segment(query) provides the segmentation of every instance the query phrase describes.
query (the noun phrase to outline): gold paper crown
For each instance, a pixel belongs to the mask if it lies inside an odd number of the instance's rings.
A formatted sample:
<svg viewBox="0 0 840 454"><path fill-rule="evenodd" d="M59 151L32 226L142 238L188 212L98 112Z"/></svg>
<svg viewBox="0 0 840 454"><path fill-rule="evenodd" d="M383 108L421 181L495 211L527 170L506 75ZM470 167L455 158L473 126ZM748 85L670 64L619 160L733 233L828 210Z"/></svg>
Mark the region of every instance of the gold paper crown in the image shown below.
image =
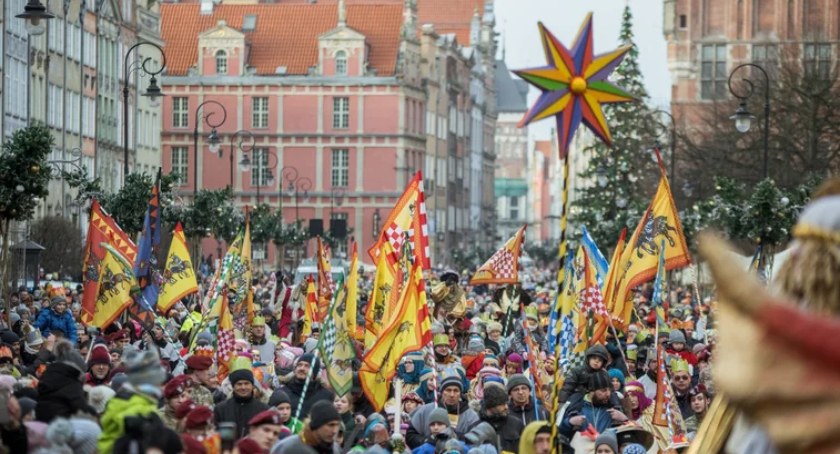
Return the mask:
<svg viewBox="0 0 840 454"><path fill-rule="evenodd" d="M821 227L805 224L797 224L792 231L794 237L800 239L816 239L836 243L840 243L840 233L828 230Z"/></svg>
<svg viewBox="0 0 840 454"><path fill-rule="evenodd" d="M254 316L252 321L251 324L252 327L259 326L265 326L266 322L265 323L265 318L262 316Z"/></svg>
<svg viewBox="0 0 840 454"><path fill-rule="evenodd" d="M206 345L208 346L196 346L194 349L192 354L198 356L205 356L210 358L214 358L214 350L212 346Z"/></svg>
<svg viewBox="0 0 840 454"><path fill-rule="evenodd" d="M673 358L670 363L671 374L675 374L681 372L690 373L689 364L687 361L680 358Z"/></svg>
<svg viewBox="0 0 840 454"><path fill-rule="evenodd" d="M433 345L437 346L438 345L450 345L450 340L448 335L444 334L435 334L433 337Z"/></svg>
<svg viewBox="0 0 840 454"><path fill-rule="evenodd" d="M626 353L626 359L636 361L638 360L638 351L636 348L632 348L632 349L628 347Z"/></svg>

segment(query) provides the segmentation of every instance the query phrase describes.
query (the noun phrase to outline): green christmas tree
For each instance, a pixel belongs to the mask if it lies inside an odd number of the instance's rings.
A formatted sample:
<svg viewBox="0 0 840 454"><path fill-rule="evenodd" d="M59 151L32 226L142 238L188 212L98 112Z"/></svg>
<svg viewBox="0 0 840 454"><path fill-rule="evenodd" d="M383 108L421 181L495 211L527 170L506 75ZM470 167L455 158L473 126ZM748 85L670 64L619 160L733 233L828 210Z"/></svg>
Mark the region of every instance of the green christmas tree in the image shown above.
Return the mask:
<svg viewBox="0 0 840 454"><path fill-rule="evenodd" d="M654 143L654 136L661 131L646 104L647 96L638 62L639 51L633 39L631 10L628 6L624 9L620 41L624 45L631 45L630 50L611 78L612 82L635 96L636 102L610 104L605 107L605 113L613 140L612 148L599 141L582 151L589 162L587 168L579 174L587 187L577 189L579 196L573 205L571 225L586 226L600 248L606 252L613 248L623 228L628 227L632 231L644 212L656 188L659 176L658 168L652 154L648 151Z"/></svg>

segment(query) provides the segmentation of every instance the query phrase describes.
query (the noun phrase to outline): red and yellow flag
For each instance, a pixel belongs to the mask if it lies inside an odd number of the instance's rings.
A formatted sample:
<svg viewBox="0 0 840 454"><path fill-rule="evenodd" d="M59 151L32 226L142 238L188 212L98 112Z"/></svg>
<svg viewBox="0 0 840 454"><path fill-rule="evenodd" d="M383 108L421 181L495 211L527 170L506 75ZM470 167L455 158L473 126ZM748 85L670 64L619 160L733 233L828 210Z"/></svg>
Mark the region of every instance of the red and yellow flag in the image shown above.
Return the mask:
<svg viewBox="0 0 840 454"><path fill-rule="evenodd" d="M215 304L210 313L210 318L215 319L217 324L215 328L216 350L216 359L218 366L218 377L220 381L224 380L230 371L230 365L234 355L235 337L232 316L229 306L227 293L221 295L219 303Z"/></svg>
<svg viewBox="0 0 840 454"><path fill-rule="evenodd" d="M365 354L359 376L364 393L377 412L382 410L389 395L391 382L395 374L400 360L406 353L419 350L431 341L431 326L421 265L415 264L409 277L407 286L400 296L399 303L395 310L395 315L390 323L385 327L373 346Z"/></svg>
<svg viewBox="0 0 840 454"><path fill-rule="evenodd" d="M632 289L654 278L658 268L661 243L664 239L665 249L665 266L667 270L683 267L690 263L690 257L678 213L675 206L666 174L660 163L661 176L658 188L645 214L624 248L617 264L613 263L610 269L616 273L614 281L607 280L608 285L605 296L614 322L625 329L630 322L633 309L631 294Z"/></svg>
<svg viewBox="0 0 840 454"><path fill-rule="evenodd" d="M430 268L428 235L422 173L418 171L402 194L384 223L376 243L368 251L369 255L374 263L378 263L380 253L391 253L389 259L392 263L399 260L399 256L404 246L409 247L422 269L426 270Z"/></svg>
<svg viewBox="0 0 840 454"><path fill-rule="evenodd" d="M164 314L179 300L198 291L197 281L190 258L184 233L180 222L178 222L174 229L165 267L163 271L163 278L157 303L158 312Z"/></svg>
<svg viewBox="0 0 840 454"><path fill-rule="evenodd" d="M97 301L99 294L99 288L101 264L105 257L105 249L102 244L109 244L121 255L125 258L132 268L137 254L137 247L122 230L117 224L101 207L97 199L93 199L91 206L88 230L84 253L84 275L83 294L81 318L86 325L92 325L95 316L98 320L108 319L108 316L96 315L98 310Z"/></svg>
<svg viewBox="0 0 840 454"><path fill-rule="evenodd" d="M329 246L324 245L320 237L317 237L317 260L318 282L317 292L318 298L318 320L323 322L326 318L335 288L332 278Z"/></svg>
<svg viewBox="0 0 840 454"><path fill-rule="evenodd" d="M470 280L470 285L489 284L514 284L518 283L519 260L521 253L521 249L527 225L524 225L506 242L504 246L491 256L476 272Z"/></svg>

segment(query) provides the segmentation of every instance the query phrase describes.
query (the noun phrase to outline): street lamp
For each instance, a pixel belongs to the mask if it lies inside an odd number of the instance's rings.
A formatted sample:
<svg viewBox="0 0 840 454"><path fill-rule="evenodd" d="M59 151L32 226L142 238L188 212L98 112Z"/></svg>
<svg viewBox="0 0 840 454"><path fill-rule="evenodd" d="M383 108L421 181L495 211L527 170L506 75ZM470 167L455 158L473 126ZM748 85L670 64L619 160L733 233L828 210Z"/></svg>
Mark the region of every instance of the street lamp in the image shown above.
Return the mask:
<svg viewBox="0 0 840 454"><path fill-rule="evenodd" d="M373 214L372 219L373 224L372 227L372 236L374 240L378 239L380 229L381 217L379 208L376 208Z"/></svg>
<svg viewBox="0 0 840 454"><path fill-rule="evenodd" d="M147 90L140 95L149 98L151 103L155 103L164 95L157 83L156 76L164 71L166 64L166 56L162 48L157 44L150 42L141 41L129 48L124 57L123 100L123 130L124 164L123 185L125 185L129 171L129 147L128 143L129 133L129 106L128 102L129 96L129 76L131 71L141 70L145 73L151 76ZM161 62L156 70L151 70L146 66L152 61L152 57L146 57L141 64L132 68L129 64L129 57L134 50L145 45L152 46L160 52L161 56ZM30 0L31 3L38 0Z"/></svg>
<svg viewBox="0 0 840 454"><path fill-rule="evenodd" d="M249 130L239 130L232 135L230 141L230 155L229 159L230 165L230 182L229 184L233 191L234 183L234 166L235 152L234 143L238 137L237 147L244 156L247 156L247 153L253 150L255 146L255 137ZM248 144L243 143L243 139L247 139L250 143ZM219 153L219 157L221 158L223 153L220 148Z"/></svg>
<svg viewBox="0 0 840 454"><path fill-rule="evenodd" d="M43 34L46 30L45 20L53 19L55 16L46 10L46 6L42 4L40 0L29 0L27 4L25 5L23 13L16 15L17 18L25 19L26 23L25 27L29 35L36 36Z"/></svg>
<svg viewBox="0 0 840 454"><path fill-rule="evenodd" d="M221 145L221 141L217 133L216 129L225 122L227 114L226 110L222 104L214 100L207 100L198 105L195 110L195 124L193 133L194 157L193 163L194 169L194 201L197 196L198 188L198 150L199 127L202 122L206 123L211 129L211 131L207 138L209 151L212 153L218 153ZM221 119L218 123L214 123L211 119L216 112L212 111L199 117L199 113L204 106L211 104L218 106L221 110L222 115Z"/></svg>
<svg viewBox="0 0 840 454"><path fill-rule="evenodd" d="M333 207L341 207L346 192L342 189L332 189L330 195L330 220L333 216Z"/></svg>
<svg viewBox="0 0 840 454"><path fill-rule="evenodd" d="M752 120L756 118L747 108L747 100L753 95L755 88L754 82L747 78L742 78L742 81L747 85L746 91L740 94L734 89L732 82L734 75L740 70L746 67L757 68L762 74L765 82L764 91L764 120L763 143L763 163L764 179L769 177L768 159L769 149L769 129L770 107L770 89L769 91L770 80L766 70L761 66L754 63L746 63L738 66L731 71L728 81L728 87L731 94L740 100L739 106L735 113L730 119L734 120L736 129L741 133L745 133L750 130Z"/></svg>
<svg viewBox="0 0 840 454"><path fill-rule="evenodd" d="M261 188L264 177L266 186L273 186L274 182L274 176L272 171L272 167L276 167L279 162L279 160L274 152L269 149L262 149L260 153L264 153L268 156L274 158L274 163L273 165L266 159L268 167L264 173L263 168L263 159L262 154L259 159L255 159L257 166L257 179L256 183L257 195L257 204L259 203L261 195ZM243 153L243 157L239 163L239 168L242 172L246 172L252 168L253 164L248 155Z"/></svg>
<svg viewBox="0 0 840 454"><path fill-rule="evenodd" d="M604 188L608 185L608 179L606 174L606 170L603 166L599 165L596 170L597 183L599 187Z"/></svg>

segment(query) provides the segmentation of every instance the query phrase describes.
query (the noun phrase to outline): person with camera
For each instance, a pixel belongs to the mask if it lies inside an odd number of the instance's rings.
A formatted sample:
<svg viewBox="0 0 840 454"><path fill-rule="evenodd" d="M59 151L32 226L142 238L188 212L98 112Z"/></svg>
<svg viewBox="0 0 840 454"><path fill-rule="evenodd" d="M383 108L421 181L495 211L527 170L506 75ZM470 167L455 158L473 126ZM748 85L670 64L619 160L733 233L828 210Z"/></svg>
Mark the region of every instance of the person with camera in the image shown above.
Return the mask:
<svg viewBox="0 0 840 454"><path fill-rule="evenodd" d="M269 409L269 406L262 402L256 397L255 378L252 370L248 368L234 369L229 375L228 379L233 388L232 396L214 407L214 418L217 426L223 423L236 423L236 440L246 435L249 421L258 414Z"/></svg>

